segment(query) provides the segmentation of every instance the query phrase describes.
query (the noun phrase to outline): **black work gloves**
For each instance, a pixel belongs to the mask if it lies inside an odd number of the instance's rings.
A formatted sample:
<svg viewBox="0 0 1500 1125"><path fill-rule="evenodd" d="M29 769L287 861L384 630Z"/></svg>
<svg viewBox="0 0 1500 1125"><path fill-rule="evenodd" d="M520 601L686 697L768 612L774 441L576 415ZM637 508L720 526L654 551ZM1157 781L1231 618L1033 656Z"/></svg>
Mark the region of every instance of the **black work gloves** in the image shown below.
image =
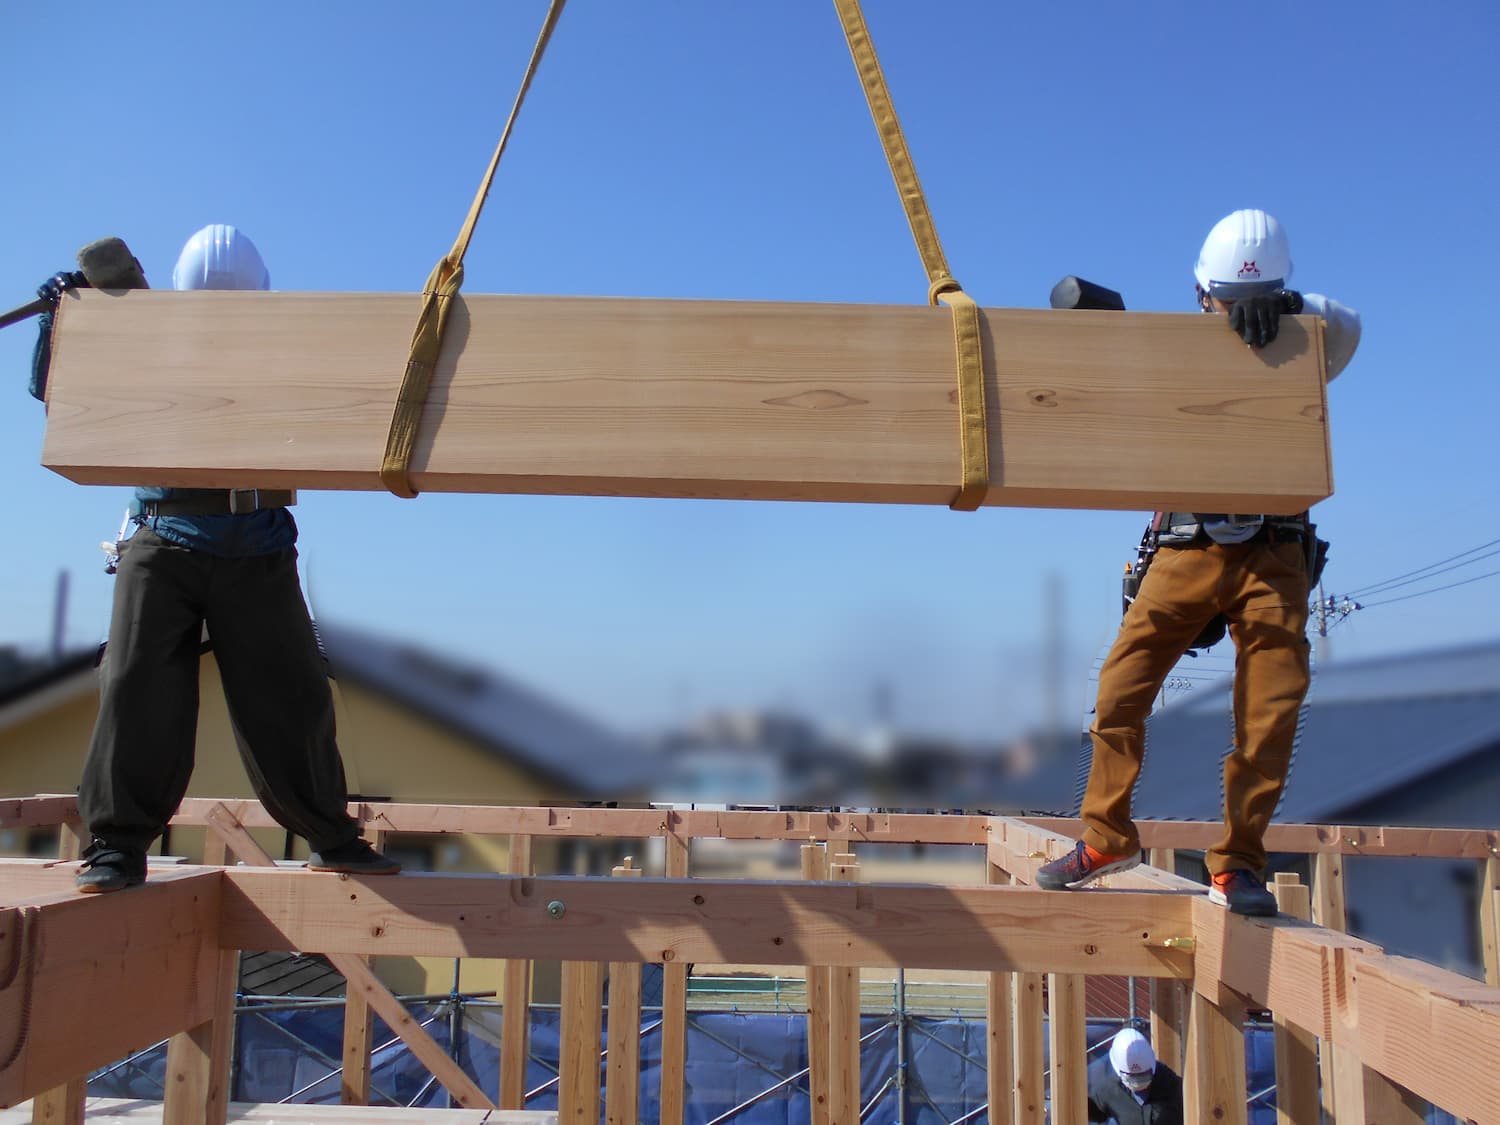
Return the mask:
<svg viewBox="0 0 1500 1125"><path fill-rule="evenodd" d="M1243 298L1235 302L1228 312L1229 327L1249 345L1259 347L1270 344L1277 336L1280 316L1284 313L1295 315L1302 311L1303 301L1301 294L1290 290L1279 290L1272 294Z"/></svg>
<svg viewBox="0 0 1500 1125"><path fill-rule="evenodd" d="M81 271L60 271L39 286L37 290L38 296L48 301L55 306L64 292L76 288L89 287L89 282Z"/></svg>

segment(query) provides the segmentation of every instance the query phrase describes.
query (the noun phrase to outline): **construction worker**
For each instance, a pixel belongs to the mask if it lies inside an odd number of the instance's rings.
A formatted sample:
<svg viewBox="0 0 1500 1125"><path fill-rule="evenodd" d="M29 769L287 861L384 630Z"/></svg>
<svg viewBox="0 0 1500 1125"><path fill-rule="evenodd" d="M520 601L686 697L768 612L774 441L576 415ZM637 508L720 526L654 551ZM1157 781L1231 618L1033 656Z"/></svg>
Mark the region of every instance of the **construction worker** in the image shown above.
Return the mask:
<svg viewBox="0 0 1500 1125"><path fill-rule="evenodd" d="M1309 645L1305 633L1312 574L1322 550L1305 513L1291 517L1230 513L1158 513L1151 534L1154 553L1101 672L1091 739L1093 756L1081 813L1085 829L1073 852L1038 869L1035 884L1047 889L1071 889L1140 863L1140 839L1131 818L1131 799L1143 758L1146 719L1168 673L1209 623L1222 615L1235 646L1234 743L1223 764L1225 834L1206 852L1211 898L1238 914L1273 915L1277 906L1260 875L1267 858L1261 842L1286 780L1300 708L1309 684ZM1276 338L1281 314L1309 313L1324 318L1328 380L1348 364L1361 336L1358 313L1327 298L1286 289L1293 265L1282 224L1262 210L1241 210L1218 222L1205 240L1195 270L1199 307L1218 316L1250 347L1261 348Z"/></svg>
<svg viewBox="0 0 1500 1125"><path fill-rule="evenodd" d="M280 824L309 841L313 869L373 875L396 873L400 868L361 839L357 823L348 815L346 781L337 745L330 687L297 576L296 525L288 508L296 494L252 489L225 490L138 488L128 519L135 532L118 544L117 575L110 629L100 673L100 707L79 789L79 812L92 837L75 883L84 892L110 892L145 881L147 850L172 817L188 787L194 761L200 653L205 626L214 650L240 754L255 793ZM189 238L172 272L175 289L268 289L269 275L255 244L233 226L211 224ZM51 314L44 314L33 366L31 393L44 397L51 346ZM38 292L54 301L79 278L66 272L49 280Z"/></svg>
<svg viewBox="0 0 1500 1125"><path fill-rule="evenodd" d="M1114 1121L1119 1125L1182 1125L1184 1118L1181 1078L1157 1058L1149 1042L1140 1031L1127 1027L1114 1035L1108 1055L1095 1061L1088 1068L1088 1122Z"/></svg>

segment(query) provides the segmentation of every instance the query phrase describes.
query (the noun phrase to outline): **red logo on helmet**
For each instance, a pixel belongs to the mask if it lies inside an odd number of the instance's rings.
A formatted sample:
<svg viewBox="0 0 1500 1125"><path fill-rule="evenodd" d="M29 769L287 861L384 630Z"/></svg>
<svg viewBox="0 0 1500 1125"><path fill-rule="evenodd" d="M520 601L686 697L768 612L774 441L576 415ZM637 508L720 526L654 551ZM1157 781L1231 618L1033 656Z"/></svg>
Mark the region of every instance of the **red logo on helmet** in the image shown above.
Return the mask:
<svg viewBox="0 0 1500 1125"><path fill-rule="evenodd" d="M1240 278L1259 278L1261 275L1256 263L1253 259L1244 262L1237 275Z"/></svg>

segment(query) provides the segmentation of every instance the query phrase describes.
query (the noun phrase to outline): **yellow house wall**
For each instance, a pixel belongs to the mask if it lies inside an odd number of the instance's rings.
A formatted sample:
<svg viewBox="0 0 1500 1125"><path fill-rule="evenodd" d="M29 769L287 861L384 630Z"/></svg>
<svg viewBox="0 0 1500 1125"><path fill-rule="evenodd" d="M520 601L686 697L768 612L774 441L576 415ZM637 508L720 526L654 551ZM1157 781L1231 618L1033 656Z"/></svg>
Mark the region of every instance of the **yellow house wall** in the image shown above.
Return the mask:
<svg viewBox="0 0 1500 1125"><path fill-rule="evenodd" d="M351 793L404 802L515 805L568 801L576 797L476 743L383 696L356 685L334 685L340 745ZM15 723L0 723L0 797L75 792L98 709L94 673L87 672L57 688L57 702ZM253 798L253 792L239 758L213 656L208 653L202 660L198 735L194 772L187 794L198 797ZM435 871L504 871L509 848L504 837L454 836L420 838L432 857ZM453 963L450 959L382 958L376 962L381 976L396 991L406 994L446 994L453 984ZM503 991L503 962L464 960L461 981L464 991ZM203 857L204 830L185 826L170 829L163 853L198 861ZM537 966L535 998L540 1001L556 1001L556 966ZM254 832L262 847L278 858L287 853L287 834L277 828ZM29 834L0 831L0 854L26 855ZM538 840L534 863L538 872L556 871L556 847ZM292 858L306 857L306 844L298 838Z"/></svg>

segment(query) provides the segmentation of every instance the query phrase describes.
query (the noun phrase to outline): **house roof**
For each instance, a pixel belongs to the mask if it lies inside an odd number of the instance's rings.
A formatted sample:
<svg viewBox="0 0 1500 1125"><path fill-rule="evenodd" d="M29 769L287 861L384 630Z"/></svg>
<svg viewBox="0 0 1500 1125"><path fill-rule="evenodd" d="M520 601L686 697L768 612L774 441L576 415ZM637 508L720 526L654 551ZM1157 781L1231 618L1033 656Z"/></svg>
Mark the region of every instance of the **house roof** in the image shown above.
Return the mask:
<svg viewBox="0 0 1500 1125"><path fill-rule="evenodd" d="M493 669L439 655L418 646L339 625L318 624L334 675L343 681L360 683L544 776L564 783L581 797L614 798L642 788L653 774L654 758L640 742L612 732L574 710L546 698Z"/></svg>
<svg viewBox="0 0 1500 1125"><path fill-rule="evenodd" d="M1336 821L1340 813L1434 774L1475 755L1500 748L1500 642L1339 663L1330 662L1316 671L1305 705L1288 783L1275 819L1292 822ZM1231 744L1231 677L1226 677L1157 712L1148 722L1146 759L1133 804L1133 814L1143 819L1217 819L1222 813L1222 759Z"/></svg>

